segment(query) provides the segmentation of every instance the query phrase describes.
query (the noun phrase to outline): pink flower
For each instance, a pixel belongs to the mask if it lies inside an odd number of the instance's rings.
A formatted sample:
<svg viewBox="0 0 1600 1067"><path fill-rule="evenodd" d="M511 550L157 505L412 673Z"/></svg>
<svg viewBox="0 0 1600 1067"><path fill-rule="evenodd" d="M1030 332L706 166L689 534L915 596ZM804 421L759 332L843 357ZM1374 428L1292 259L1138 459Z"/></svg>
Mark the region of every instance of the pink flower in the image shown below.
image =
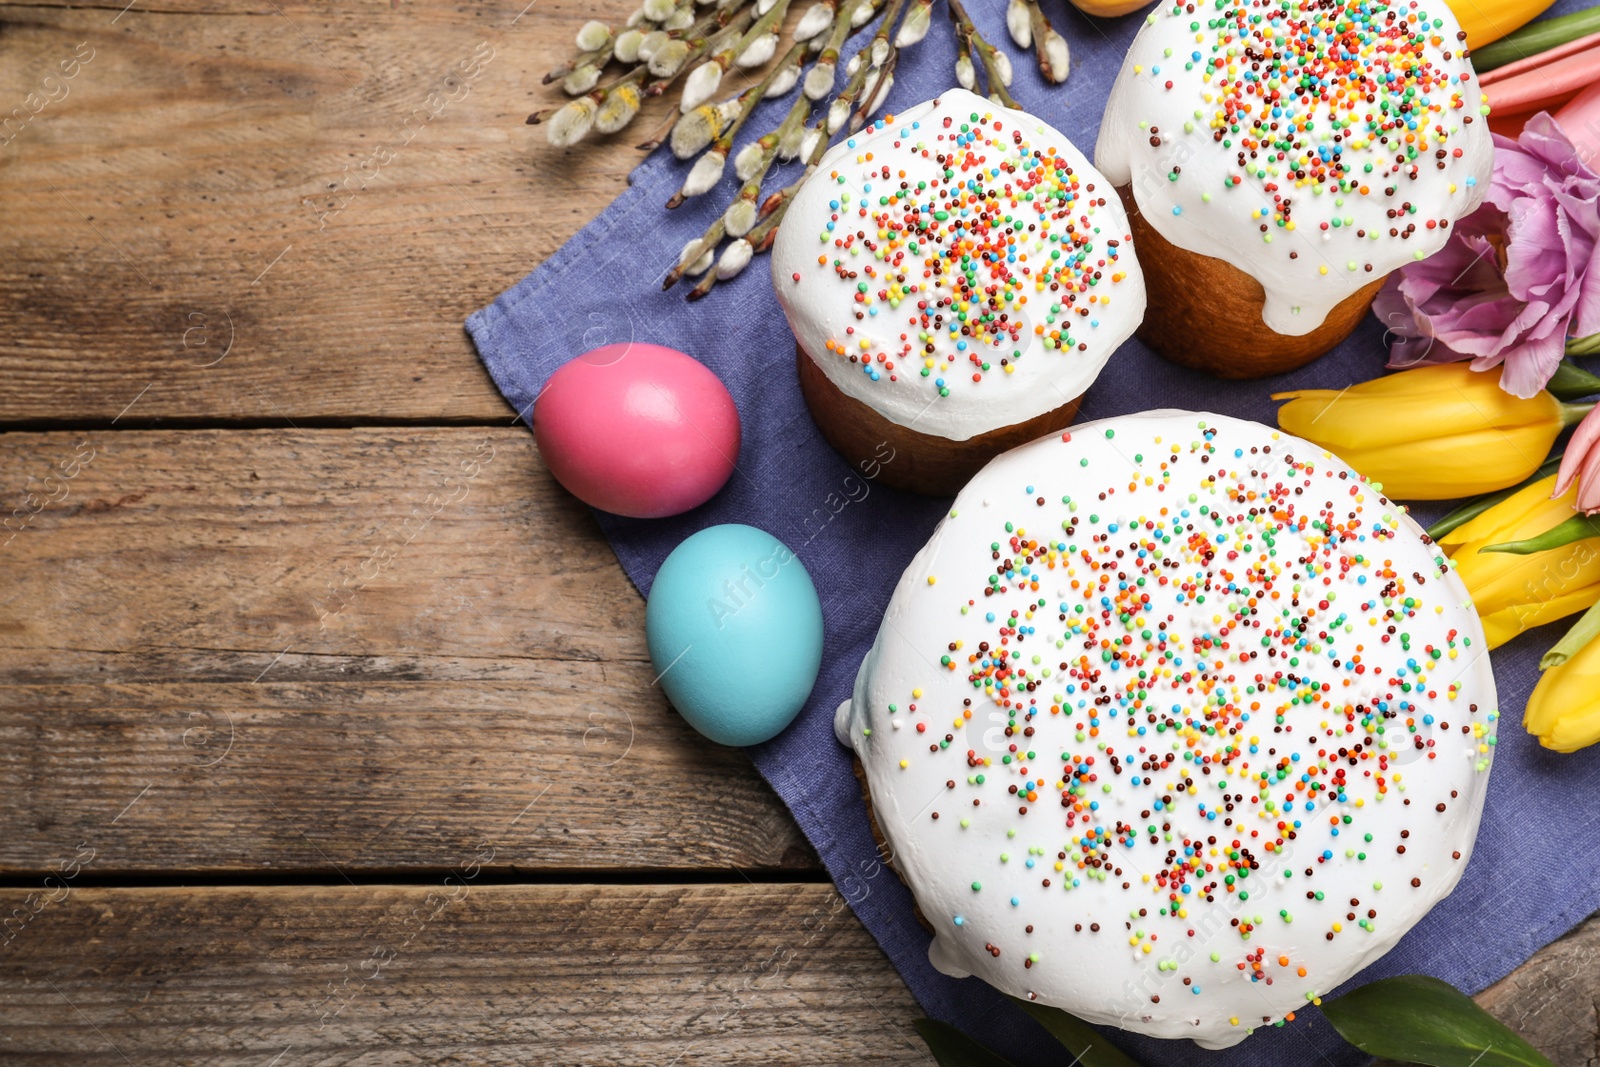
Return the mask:
<svg viewBox="0 0 1600 1067"><path fill-rule="evenodd" d="M1577 510L1585 514L1600 512L1600 407L1587 414L1574 433L1565 451L1558 473L1552 499L1561 498L1575 479L1580 483L1575 505Z"/></svg>
<svg viewBox="0 0 1600 1067"><path fill-rule="evenodd" d="M1457 224L1445 247L1429 258L1394 271L1374 302L1374 312L1391 328L1391 368L1471 359L1474 371L1502 365L1501 387L1525 399L1542 389L1560 364L1568 335L1584 336L1600 331L1600 254L1600 177L1583 161L1567 136L1547 113L1532 117L1516 141L1497 135L1492 184L1484 205Z"/></svg>

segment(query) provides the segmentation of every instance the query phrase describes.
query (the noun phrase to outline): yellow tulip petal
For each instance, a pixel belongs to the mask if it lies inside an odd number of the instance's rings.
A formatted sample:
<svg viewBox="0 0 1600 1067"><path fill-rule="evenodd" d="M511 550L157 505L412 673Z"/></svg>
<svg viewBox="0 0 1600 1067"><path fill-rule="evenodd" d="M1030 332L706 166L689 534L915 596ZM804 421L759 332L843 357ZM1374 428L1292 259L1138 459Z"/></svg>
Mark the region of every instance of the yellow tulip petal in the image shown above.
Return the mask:
<svg viewBox="0 0 1600 1067"><path fill-rule="evenodd" d="M1524 715L1524 723L1530 732L1540 737L1542 744L1565 752L1593 743L1600 726L1593 717L1600 714L1600 639L1586 645L1564 664L1545 671L1530 697Z"/></svg>
<svg viewBox="0 0 1600 1067"><path fill-rule="evenodd" d="M1486 398L1490 392L1498 391L1497 375L1480 375L1461 362L1420 367L1387 375L1356 384L1343 390L1304 390L1273 394L1274 399L1296 396L1354 394L1360 397L1395 398L1400 397L1437 396L1442 389L1465 389L1474 393L1481 388Z"/></svg>
<svg viewBox="0 0 1600 1067"><path fill-rule="evenodd" d="M1566 694L1562 691L1568 688L1557 675L1560 667L1544 672L1530 697L1524 711L1523 724L1529 733L1536 735L1548 734L1566 708Z"/></svg>
<svg viewBox="0 0 1600 1067"><path fill-rule="evenodd" d="M1587 708L1561 716L1547 734L1540 734L1540 743L1545 747L1562 752L1572 752L1600 741L1600 704L1593 704Z"/></svg>
<svg viewBox="0 0 1600 1067"><path fill-rule="evenodd" d="M1451 0L1448 4L1466 35L1466 42L1469 48L1476 49L1495 41L1526 24L1552 5L1553 0Z"/></svg>
<svg viewBox="0 0 1600 1067"><path fill-rule="evenodd" d="M1481 619L1490 649L1497 648L1528 630L1586 610L1600 599L1600 584L1583 587L1573 592L1541 601L1514 603L1483 614Z"/></svg>
<svg viewBox="0 0 1600 1067"><path fill-rule="evenodd" d="M1552 475L1527 487L1447 534L1439 543L1446 545L1457 545L1480 540L1487 544L1501 542L1518 538L1514 531L1522 528L1523 521L1549 503L1557 475ZM1577 490L1576 485L1559 500L1569 511L1555 522L1571 516L1574 507ZM1543 532L1551 527L1546 526L1527 536Z"/></svg>
<svg viewBox="0 0 1600 1067"><path fill-rule="evenodd" d="M1556 550L1525 556L1497 553L1474 554L1463 559L1456 569L1480 614L1493 613L1519 605L1530 605L1584 593L1591 588L1600 589L1600 541L1592 539Z"/></svg>
<svg viewBox="0 0 1600 1067"><path fill-rule="evenodd" d="M1521 539L1536 536L1573 517L1576 511L1577 485L1572 487L1560 497L1552 498L1549 493L1554 487L1554 477L1533 484L1518 495L1523 497L1518 506L1526 506L1518 516L1513 509L1509 511L1504 533L1512 539Z"/></svg>
<svg viewBox="0 0 1600 1067"><path fill-rule="evenodd" d="M1452 533L1458 536L1464 532L1472 539L1448 548L1460 579L1465 583L1481 615L1490 614L1517 605L1570 595L1587 586L1600 583L1600 539L1585 539L1557 549L1525 555L1481 551L1492 544L1537 536L1573 516L1576 488L1556 501L1548 497L1554 477L1533 484Z"/></svg>
<svg viewBox="0 0 1600 1067"><path fill-rule="evenodd" d="M1394 499L1443 500L1506 489L1530 476L1545 459L1560 430L1560 424L1482 430L1423 440L1411 440L1378 447L1349 447L1318 441L1363 475L1383 486L1384 493Z"/></svg>
<svg viewBox="0 0 1600 1067"><path fill-rule="evenodd" d="M1501 611L1483 615L1481 619L1488 647L1491 651L1518 637L1524 631L1517 608L1509 608Z"/></svg>
<svg viewBox="0 0 1600 1067"><path fill-rule="evenodd" d="M1275 395L1287 401L1277 413L1280 426L1331 451L1373 481L1382 483L1388 496L1405 499L1443 499L1502 489L1530 475L1542 463L1562 426L1561 405L1545 391L1525 400L1500 390L1496 376L1473 372L1463 364L1419 367L1340 390L1305 390Z"/></svg>

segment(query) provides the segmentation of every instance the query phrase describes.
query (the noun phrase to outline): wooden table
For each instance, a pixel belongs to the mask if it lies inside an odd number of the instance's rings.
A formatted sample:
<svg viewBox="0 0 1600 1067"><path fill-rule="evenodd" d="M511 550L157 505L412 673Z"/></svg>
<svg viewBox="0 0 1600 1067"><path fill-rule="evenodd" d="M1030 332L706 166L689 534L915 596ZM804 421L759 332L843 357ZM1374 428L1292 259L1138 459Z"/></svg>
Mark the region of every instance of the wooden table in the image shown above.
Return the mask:
<svg viewBox="0 0 1600 1067"><path fill-rule="evenodd" d="M549 254L623 189L637 137L589 151L552 151L522 117L555 96L538 83L586 17L624 18L630 0L303 3L286 0L115 0L103 5L0 4L0 176L0 546L0 982L0 1064L364 1064L926 1063L907 989L834 891L791 818L739 752L705 744L651 688L641 605L588 512L557 487L470 348L461 321ZM1594 1062L1596 923L1537 956L1481 999L1567 1065Z"/></svg>

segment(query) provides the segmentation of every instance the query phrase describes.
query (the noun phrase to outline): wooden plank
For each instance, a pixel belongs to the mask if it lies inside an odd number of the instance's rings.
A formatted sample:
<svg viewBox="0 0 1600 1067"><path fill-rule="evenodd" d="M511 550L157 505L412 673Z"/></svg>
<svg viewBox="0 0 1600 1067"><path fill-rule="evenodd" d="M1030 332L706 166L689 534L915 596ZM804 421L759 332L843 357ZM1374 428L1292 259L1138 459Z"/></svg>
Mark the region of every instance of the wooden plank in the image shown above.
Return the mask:
<svg viewBox="0 0 1600 1067"><path fill-rule="evenodd" d="M1589 1067L1600 1062L1600 969L1594 965L1600 950L1600 916L1593 916L1562 938L1536 953L1528 962L1478 996L1477 1002L1547 1055L1559 1067Z"/></svg>
<svg viewBox="0 0 1600 1067"><path fill-rule="evenodd" d="M530 434L521 428L10 433L0 439L0 483L6 494L0 521L0 635L10 681L41 684L97 679L135 682L320 678L537 679L543 660L644 663L643 608L586 508L562 490L542 467Z"/></svg>
<svg viewBox="0 0 1600 1067"><path fill-rule="evenodd" d="M170 10L0 5L0 102L23 109L0 136L0 424L239 420L499 419L510 414L473 353L462 321L545 258L621 192L640 155L633 147L668 109L656 101L634 127L598 150L555 151L523 120L534 108L565 99L539 75L567 55L576 26L597 15L620 25L635 0L505 0L483 5L360 3L187 3ZM606 324L580 324L599 341Z"/></svg>
<svg viewBox="0 0 1600 1067"><path fill-rule="evenodd" d="M0 1060L17 1065L205 1063L211 1067L293 1067L388 1063L515 1064L929 1064L910 1023L919 1013L898 976L831 886L496 886L475 884L468 850L450 886L217 889L48 889L36 913L17 889L0 893L0 913L31 915L0 954Z"/></svg>
<svg viewBox="0 0 1600 1067"><path fill-rule="evenodd" d="M178 889L77 889L85 864L72 858L47 887L0 891L0 915L10 915L0 941L0 1059L20 1065L126 1063L198 1063L279 1067L360 1063L563 1064L928 1063L909 1023L919 1013L903 984L830 885L512 886L483 884L474 863L490 849L469 847L441 885ZM1564 1067L1588 1067L1596 1050L1594 951L1600 946L1600 921L1592 920L1477 999Z"/></svg>
<svg viewBox="0 0 1600 1067"><path fill-rule="evenodd" d="M740 753L705 742L665 706L643 645L643 606L586 510L550 480L525 429L440 428L428 430L188 431L10 434L0 437L0 485L8 487L11 529L0 528L0 680L0 840L0 870L36 871L86 838L96 841L108 871L443 867L464 844L501 829L548 785L500 863L532 868L810 867L816 863L790 817Z"/></svg>
<svg viewBox="0 0 1600 1067"><path fill-rule="evenodd" d="M37 875L82 845L93 849L96 879L170 871L368 878L399 869L447 870L479 842L496 842L492 870L534 871L648 869L662 873L690 870L816 869L816 858L785 809L739 751L706 743L665 707L643 666L546 661L540 679L517 682L436 683L379 681L236 684L169 683L0 688L0 873Z"/></svg>

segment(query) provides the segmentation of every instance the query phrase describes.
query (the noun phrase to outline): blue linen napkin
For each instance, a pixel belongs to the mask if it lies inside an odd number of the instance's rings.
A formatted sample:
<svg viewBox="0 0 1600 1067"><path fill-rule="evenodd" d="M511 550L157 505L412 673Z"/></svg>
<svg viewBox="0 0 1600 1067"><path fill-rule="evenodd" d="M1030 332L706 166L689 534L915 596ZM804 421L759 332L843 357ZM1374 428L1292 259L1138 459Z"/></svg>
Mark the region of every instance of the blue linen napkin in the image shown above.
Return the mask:
<svg viewBox="0 0 1600 1067"><path fill-rule="evenodd" d="M816 582L828 630L821 674L803 714L781 737L749 751L754 763L791 810L845 897L930 1015L956 1025L1023 1065L1063 1062L1057 1047L1022 1013L979 979L953 980L934 971L926 957L929 936L913 917L911 895L895 875L880 865L849 753L832 736L833 709L847 696L898 577L944 513L945 503L862 483L820 437L797 390L793 338L776 302L765 256L695 305L684 301L687 284L663 293L659 282L684 245L715 218L737 188L731 172L714 191L668 214L663 207L688 170L663 150L635 169L629 190L545 263L466 324L499 390L525 418L546 377L570 358L597 345L639 340L675 347L702 359L731 389L744 424L737 472L714 499L689 514L658 521L596 514L627 574L646 595L658 567L680 540L709 525L737 522L765 528L795 549ZM1475 853L1458 889L1355 983L1412 971L1436 975L1474 993L1495 981L1600 906L1600 855L1593 828L1600 820L1600 749L1563 757L1543 750L1520 727L1520 712L1537 676L1537 659L1562 630L1555 626L1513 642L1493 655L1503 714L1491 790ZM1339 387L1383 373L1382 326L1370 317L1339 349L1300 372L1261 382L1225 383L1172 366L1132 339L1119 350L1083 402L1081 421L1163 407L1208 410L1273 424L1273 391L1302 387ZM1031 58L1017 55L1004 30L1002 0L968 7L988 39L1014 52L1017 100L1064 133L1091 158L1106 94L1144 12L1112 20L1089 19L1066 4L1046 2L1049 16L1071 43L1073 68L1065 86L1045 87ZM1265 1029L1231 1050L1208 1052L1186 1041L1161 1041L1108 1030L1113 1042L1150 1067L1273 1067L1301 1063L1348 1067L1368 1061L1309 1007L1291 1023ZM928 99L953 84L954 47L941 1L928 39L902 54L888 112ZM750 139L775 125L789 101L768 102L746 127ZM1582 8L1589 0L1562 0L1551 14ZM1417 508L1424 522L1443 511Z"/></svg>

